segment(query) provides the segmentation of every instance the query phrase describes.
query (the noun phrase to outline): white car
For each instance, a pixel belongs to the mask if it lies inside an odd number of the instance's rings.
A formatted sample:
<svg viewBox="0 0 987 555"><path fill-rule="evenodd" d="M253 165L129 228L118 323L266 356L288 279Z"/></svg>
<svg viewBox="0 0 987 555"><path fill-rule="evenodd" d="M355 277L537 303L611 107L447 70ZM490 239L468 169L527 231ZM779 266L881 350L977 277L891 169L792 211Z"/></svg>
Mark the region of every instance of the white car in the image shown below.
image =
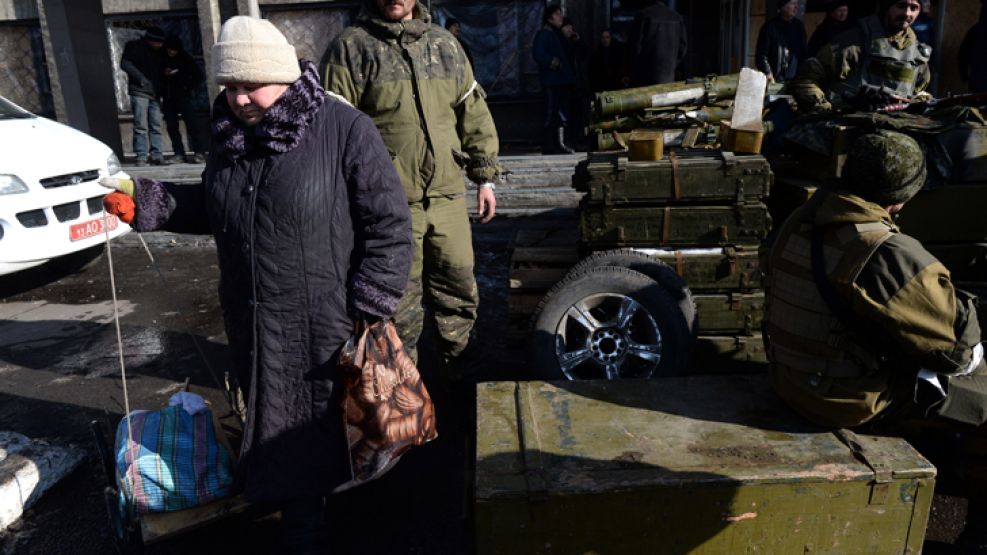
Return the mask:
<svg viewBox="0 0 987 555"><path fill-rule="evenodd" d="M104 176L127 177L121 170L120 162L107 145L77 130L33 114L0 97L0 276L43 264L51 260L68 261L83 255L98 256L105 240L102 201L108 190L97 183ZM112 215L105 215L110 237L118 237L131 229Z"/></svg>

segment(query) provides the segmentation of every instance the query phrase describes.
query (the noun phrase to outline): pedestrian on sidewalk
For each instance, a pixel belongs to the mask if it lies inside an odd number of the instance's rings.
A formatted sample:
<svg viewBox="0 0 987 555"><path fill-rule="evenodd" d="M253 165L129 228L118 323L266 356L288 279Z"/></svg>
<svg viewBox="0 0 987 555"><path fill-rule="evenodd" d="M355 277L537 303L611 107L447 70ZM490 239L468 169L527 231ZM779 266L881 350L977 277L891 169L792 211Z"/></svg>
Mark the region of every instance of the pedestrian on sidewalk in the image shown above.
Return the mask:
<svg viewBox="0 0 987 555"><path fill-rule="evenodd" d="M204 153L208 150L203 143L203 133L198 124L198 120L193 110L191 101L196 89L205 81L204 73L189 53L185 51L179 38L173 35L167 38L164 44L164 68L163 105L164 119L176 159L189 163L205 163ZM190 150L186 152L179 123L179 117L184 121Z"/></svg>
<svg viewBox="0 0 987 555"><path fill-rule="evenodd" d="M120 65L128 78L128 94L130 98L133 120L133 150L139 166L147 165L150 157L150 162L157 165L166 164L163 157L161 129L162 125L161 96L163 73L160 51L166 36L161 28L152 26L146 29L141 39L126 42Z"/></svg>
<svg viewBox="0 0 987 555"><path fill-rule="evenodd" d="M246 396L246 418L236 477L248 500L273 502L282 508L282 552L325 553L329 531L323 521L324 503L335 487L352 479L340 404L342 391L337 359L340 348L353 333L355 321L391 318L405 288L412 256L410 215L407 200L384 143L369 117L326 94L314 63L297 59L295 50L276 27L266 20L237 15L224 23L212 51L214 80L226 88L213 102L212 142L201 185L187 186L135 177L133 181L105 178L100 182L121 192L107 196L106 208L126 221L126 211L113 207L132 196L137 208L130 223L137 231L164 230L183 233L211 233L215 238L221 275L219 292L233 364L232 378Z"/></svg>
<svg viewBox="0 0 987 555"><path fill-rule="evenodd" d="M567 128L571 122L569 112L571 100L576 84L576 79L571 57L565 45L566 38L562 35L561 30L564 20L561 7L557 4L546 7L542 19L543 27L536 33L532 48L532 55L539 68L539 74L545 98L546 110L543 135L542 154L570 154L574 152L565 142Z"/></svg>

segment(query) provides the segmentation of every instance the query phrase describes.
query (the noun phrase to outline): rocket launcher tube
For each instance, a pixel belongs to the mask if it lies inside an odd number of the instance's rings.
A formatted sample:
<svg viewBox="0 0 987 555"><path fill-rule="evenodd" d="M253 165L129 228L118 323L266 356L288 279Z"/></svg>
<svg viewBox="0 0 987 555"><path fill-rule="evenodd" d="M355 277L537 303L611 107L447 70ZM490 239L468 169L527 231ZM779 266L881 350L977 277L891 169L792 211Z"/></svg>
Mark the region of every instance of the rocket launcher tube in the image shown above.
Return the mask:
<svg viewBox="0 0 987 555"><path fill-rule="evenodd" d="M693 79L685 81L597 93L594 99L595 115L600 119L636 112L648 108L679 105L717 98L729 97L735 95L739 73L720 76L714 76L703 80Z"/></svg>

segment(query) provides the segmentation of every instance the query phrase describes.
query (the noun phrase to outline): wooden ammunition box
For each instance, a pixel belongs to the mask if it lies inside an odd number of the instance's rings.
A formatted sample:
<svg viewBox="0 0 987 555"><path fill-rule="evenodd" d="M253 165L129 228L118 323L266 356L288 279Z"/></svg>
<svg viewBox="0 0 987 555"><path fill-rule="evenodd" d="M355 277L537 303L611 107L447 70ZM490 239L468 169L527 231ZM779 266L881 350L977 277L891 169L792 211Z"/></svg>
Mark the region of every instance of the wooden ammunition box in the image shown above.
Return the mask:
<svg viewBox="0 0 987 555"><path fill-rule="evenodd" d="M729 120L724 120L720 122L720 138L722 149L739 153L760 153L764 135L764 130L757 131L733 129Z"/></svg>
<svg viewBox="0 0 987 555"><path fill-rule="evenodd" d="M573 177L573 188L588 193L589 201L610 204L671 202L678 201L711 201L716 200L732 202L757 201L767 196L771 189L774 174L763 156L736 156L729 152L706 152L688 155L672 152L666 159L656 162L633 162L614 154L595 154L577 164Z"/></svg>
<svg viewBox="0 0 987 555"><path fill-rule="evenodd" d="M984 209L987 205L987 183L975 184L950 184L940 188L921 191L905 205L896 222L902 231L923 242L955 243L974 242L987 242L987 220L984 216Z"/></svg>
<svg viewBox="0 0 987 555"><path fill-rule="evenodd" d="M475 498L476 549L479 554L667 553L726 554L744 553L789 554L897 554L921 552L934 487L935 468L901 439L819 429L806 423L780 403L763 376L706 376L642 381L630 380L575 382L482 382L477 389L477 432Z"/></svg>
<svg viewBox="0 0 987 555"><path fill-rule="evenodd" d="M628 140L629 152L629 158L633 161L657 161L663 159L664 135L663 130L657 129L636 129L631 132Z"/></svg>
<svg viewBox="0 0 987 555"><path fill-rule="evenodd" d="M694 294L693 299L696 305L699 333L720 335L725 334L737 334L752 335L761 329L764 311L764 292L746 294L740 293L712 294Z"/></svg>
<svg viewBox="0 0 987 555"><path fill-rule="evenodd" d="M732 244L757 245L771 230L771 219L765 205L761 203L738 204L731 206L694 206L614 207L588 202L584 199L580 207L580 227L582 242L592 250L621 247L712 246L723 246Z"/></svg>

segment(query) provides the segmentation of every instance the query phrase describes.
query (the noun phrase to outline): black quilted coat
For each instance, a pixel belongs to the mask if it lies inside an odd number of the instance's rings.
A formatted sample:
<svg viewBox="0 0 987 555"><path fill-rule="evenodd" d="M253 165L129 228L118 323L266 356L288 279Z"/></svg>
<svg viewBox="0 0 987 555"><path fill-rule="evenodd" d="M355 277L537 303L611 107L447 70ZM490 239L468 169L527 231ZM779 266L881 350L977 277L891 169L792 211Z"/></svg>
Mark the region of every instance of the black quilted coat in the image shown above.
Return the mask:
<svg viewBox="0 0 987 555"><path fill-rule="evenodd" d="M325 97L313 64L302 61L303 74L252 129L244 128L232 115L222 94L213 109L213 143L201 188L138 179L136 228L215 234L221 272L220 294L227 334L237 376L248 401L246 426L238 473L250 500L278 500L326 494L350 476L338 398L336 354L353 329L350 315L354 309L384 317L391 317L406 284L412 254L410 217L406 197L387 152L370 118L342 103Z"/></svg>

